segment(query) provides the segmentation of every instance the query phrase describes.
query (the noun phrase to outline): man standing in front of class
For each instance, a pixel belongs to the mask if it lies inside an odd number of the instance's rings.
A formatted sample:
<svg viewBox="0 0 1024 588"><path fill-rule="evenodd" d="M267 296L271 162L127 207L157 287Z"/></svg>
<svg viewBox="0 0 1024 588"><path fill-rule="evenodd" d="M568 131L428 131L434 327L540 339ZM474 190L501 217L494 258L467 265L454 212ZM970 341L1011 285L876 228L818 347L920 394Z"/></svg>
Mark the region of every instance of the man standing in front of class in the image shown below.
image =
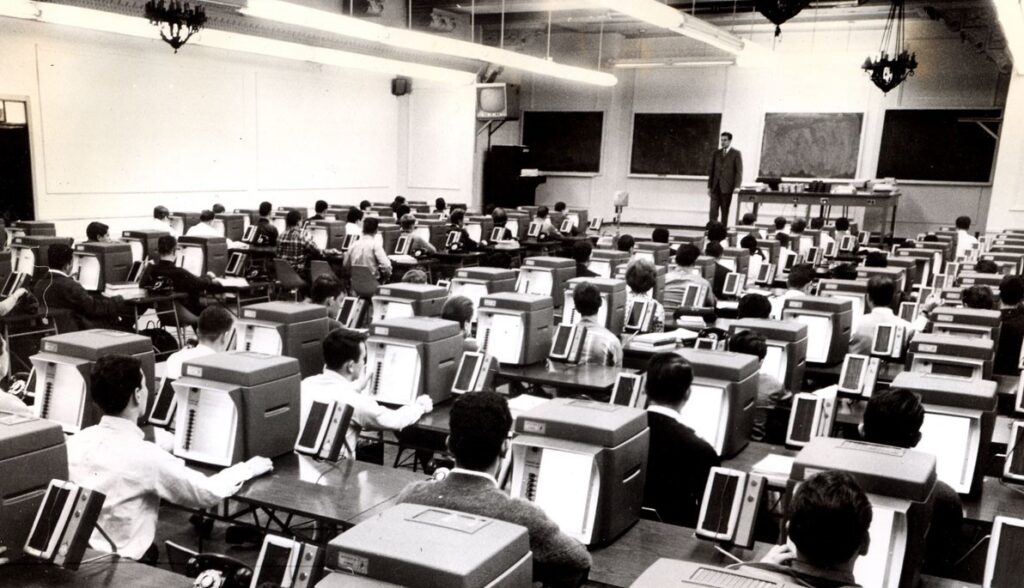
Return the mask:
<svg viewBox="0 0 1024 588"><path fill-rule="evenodd" d="M714 221L719 220L717 211L721 210L721 223L727 226L733 191L742 184L742 161L741 154L738 150L731 148L732 134L728 132L723 132L720 139L721 149L714 151L709 167L708 192L710 203L709 220Z"/></svg>

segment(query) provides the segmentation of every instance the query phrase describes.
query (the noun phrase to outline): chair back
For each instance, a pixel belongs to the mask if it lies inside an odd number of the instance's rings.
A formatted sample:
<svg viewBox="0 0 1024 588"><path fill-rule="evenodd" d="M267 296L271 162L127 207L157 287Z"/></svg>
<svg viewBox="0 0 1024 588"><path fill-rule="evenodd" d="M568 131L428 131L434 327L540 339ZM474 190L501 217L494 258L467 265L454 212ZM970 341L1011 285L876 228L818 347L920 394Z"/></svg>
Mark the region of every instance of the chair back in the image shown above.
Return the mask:
<svg viewBox="0 0 1024 588"><path fill-rule="evenodd" d="M304 281L286 260L275 258L273 262L275 272L276 280L280 289L286 291L293 292L296 298L298 297L298 290L304 289L306 285Z"/></svg>
<svg viewBox="0 0 1024 588"><path fill-rule="evenodd" d="M358 265L352 265L351 285L353 290L358 297L369 299L375 294L380 284L372 269L368 266Z"/></svg>

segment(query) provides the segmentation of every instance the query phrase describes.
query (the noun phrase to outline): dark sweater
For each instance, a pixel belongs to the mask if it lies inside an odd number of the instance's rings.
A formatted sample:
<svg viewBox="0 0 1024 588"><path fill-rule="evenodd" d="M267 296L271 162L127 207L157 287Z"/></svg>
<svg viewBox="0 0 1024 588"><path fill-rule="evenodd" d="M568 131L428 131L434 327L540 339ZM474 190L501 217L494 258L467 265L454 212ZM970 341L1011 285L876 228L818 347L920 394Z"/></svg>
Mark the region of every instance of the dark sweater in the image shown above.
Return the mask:
<svg viewBox="0 0 1024 588"><path fill-rule="evenodd" d="M487 479L479 476L454 472L442 481L415 482L406 487L397 499L397 503L411 503L450 509L513 523L527 528L534 562L534 580L543 582L547 586L576 586L587 578L591 562L590 556L582 544L561 532L557 525L540 508L526 500L511 498Z"/></svg>
<svg viewBox="0 0 1024 588"><path fill-rule="evenodd" d="M183 304L187 309L198 317L202 310L199 297L208 290L213 289L214 284L208 276L199 277L195 276L187 270L176 266L174 262L169 260L159 260L148 268L140 281L140 285L144 288L151 288L158 280L165 280L169 281L174 292L187 294L188 298Z"/></svg>
<svg viewBox="0 0 1024 588"><path fill-rule="evenodd" d="M1024 337L1024 309L1021 305L1001 310L1001 320L1000 335L995 354L993 370L996 374L1015 375L1019 373L1018 363Z"/></svg>
<svg viewBox="0 0 1024 588"><path fill-rule="evenodd" d="M648 412L648 423L651 434L643 506L656 510L662 522L691 527L696 527L700 503L711 467L720 466L720 460L714 449L691 429L668 416L654 412Z"/></svg>
<svg viewBox="0 0 1024 588"><path fill-rule="evenodd" d="M65 275L51 272L33 284L33 293L40 303L40 310L48 315L50 310L61 309L70 311L71 315L57 317L57 329L62 333L94 328L123 328L120 315L124 308L121 296L107 297L98 294L94 295L85 290L77 281Z"/></svg>

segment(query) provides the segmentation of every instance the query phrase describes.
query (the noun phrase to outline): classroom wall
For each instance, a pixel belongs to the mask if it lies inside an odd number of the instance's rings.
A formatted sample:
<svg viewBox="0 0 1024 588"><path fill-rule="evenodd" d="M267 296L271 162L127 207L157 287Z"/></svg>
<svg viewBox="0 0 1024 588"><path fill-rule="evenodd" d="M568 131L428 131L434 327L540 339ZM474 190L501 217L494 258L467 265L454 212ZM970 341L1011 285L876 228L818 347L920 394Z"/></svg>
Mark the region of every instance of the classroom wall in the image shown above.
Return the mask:
<svg viewBox="0 0 1024 588"><path fill-rule="evenodd" d="M707 220L706 178L641 178L628 176L633 112L722 112L722 129L735 133L734 146L744 154L744 181L754 181L757 175L763 122L766 112L865 112L857 177L874 178L885 110L889 108L952 108L1001 106L1005 99L1005 82L992 63L962 44L938 23L916 21L908 24L908 36L921 64L915 76L887 96L873 86L859 66L867 55L877 51L881 30L875 25L833 25L816 29L788 27L774 45L771 33L739 33L774 51L775 64L755 67L726 66L630 70L612 69L620 83L609 89L569 85L535 76L523 77L523 110L604 110L605 123L601 173L591 176L552 175L537 191L539 204L563 200L573 206L589 207L594 215L613 216L611 198L616 190L629 190L632 199L623 216L623 221L701 225ZM982 222L988 217L991 186L904 184L896 234L905 236L949 223L958 214L968 214ZM672 55L711 55L706 47L681 37L622 41L606 57L654 57ZM496 143L519 143L519 124L509 124L493 137ZM565 39L553 43L555 59L568 58L573 41ZM763 216L803 213L788 206L762 207Z"/></svg>
<svg viewBox="0 0 1024 588"><path fill-rule="evenodd" d="M1024 228L1024 168L1021 164L1024 159L1024 75L1015 72L1010 82L1004 114L1004 126L1000 139L1000 149L998 154L987 226L988 230L1001 230L1007 228Z"/></svg>
<svg viewBox="0 0 1024 588"><path fill-rule="evenodd" d="M160 203L174 210L198 211L219 202L230 208L255 206L264 199L276 205L311 206L318 198L333 203L353 203L363 199L390 201L396 193L419 199L441 195L454 201L470 201L472 192L473 122L474 93L470 86L456 87L413 80L413 93L400 98L390 95L391 75L361 72L309 63L265 58L189 45L176 54L163 42L4 19L0 21L0 97L28 99L37 218L57 221L59 233L79 237L90 220L101 219L116 231L136 225Z"/></svg>

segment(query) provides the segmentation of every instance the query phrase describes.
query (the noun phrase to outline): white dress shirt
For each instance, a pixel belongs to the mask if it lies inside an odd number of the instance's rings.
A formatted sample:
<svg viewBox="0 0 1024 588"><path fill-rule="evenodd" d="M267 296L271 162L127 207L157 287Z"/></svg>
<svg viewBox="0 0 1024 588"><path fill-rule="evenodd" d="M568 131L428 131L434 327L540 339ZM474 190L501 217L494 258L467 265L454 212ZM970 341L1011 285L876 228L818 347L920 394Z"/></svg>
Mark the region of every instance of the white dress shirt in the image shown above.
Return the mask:
<svg viewBox="0 0 1024 588"><path fill-rule="evenodd" d="M168 220L164 220L153 218L151 218L149 228L152 230L168 232L172 236L176 237L176 238L181 236Z"/></svg>
<svg viewBox="0 0 1024 588"><path fill-rule="evenodd" d="M136 559L141 558L154 542L160 499L189 508L209 508L235 493L244 481L251 476L246 464L238 464L210 477L185 466L185 462L145 440L143 432L131 420L105 415L98 424L84 429L67 440L70 481L107 495L97 523L114 542L120 555ZM94 532L89 545L95 549L109 553L110 547L98 532Z"/></svg>
<svg viewBox="0 0 1024 588"><path fill-rule="evenodd" d="M875 330L878 325L887 325L891 324L904 327L904 348L912 338L915 332L915 325L896 315L890 307L875 307L870 312L863 315L855 326L853 339L859 341L858 349L863 350L865 344L869 348L874 336Z"/></svg>
<svg viewBox="0 0 1024 588"><path fill-rule="evenodd" d="M782 315L786 300L792 298L799 297L808 295L805 291L796 289L788 289L781 294L782 295L770 297L770 303L772 308L771 315L771 319L776 320L782 320Z"/></svg>
<svg viewBox="0 0 1024 588"><path fill-rule="evenodd" d="M666 406L654 404L648 404L647 411L663 415L668 417L678 422L681 422L681 414L677 411Z"/></svg>
<svg viewBox="0 0 1024 588"><path fill-rule="evenodd" d="M957 240L956 257L959 258L965 255L973 247L977 246L979 240L964 230L957 230Z"/></svg>
<svg viewBox="0 0 1024 588"><path fill-rule="evenodd" d="M195 347L182 349L170 355L167 359L165 365L165 377L175 381L181 377L181 370L184 363L191 360L211 355L217 353L217 351L199 342Z"/></svg>
<svg viewBox="0 0 1024 588"><path fill-rule="evenodd" d="M185 236L214 237L223 237L224 235L213 226L204 222L200 222L188 229Z"/></svg>
<svg viewBox="0 0 1024 588"><path fill-rule="evenodd" d="M335 371L325 368L321 374L305 378L301 384L301 431L314 400L334 400L352 406L353 412L342 455L343 458L352 458L360 432L365 429L376 430L400 430L416 422L424 413L423 407L418 403L413 403L394 410L381 406L375 399L356 390L355 383L343 377Z"/></svg>
<svg viewBox="0 0 1024 588"><path fill-rule="evenodd" d="M576 323L587 327L587 332L580 358L579 365L597 365L621 367L623 359L623 351L621 342L617 336L598 322L597 316L586 316L580 318Z"/></svg>
<svg viewBox="0 0 1024 588"><path fill-rule="evenodd" d="M359 224L348 222L345 226L345 235L354 234L358 235L362 235L362 228ZM376 243L383 247L383 239L382 234L379 230L376 234L375 239Z"/></svg>

